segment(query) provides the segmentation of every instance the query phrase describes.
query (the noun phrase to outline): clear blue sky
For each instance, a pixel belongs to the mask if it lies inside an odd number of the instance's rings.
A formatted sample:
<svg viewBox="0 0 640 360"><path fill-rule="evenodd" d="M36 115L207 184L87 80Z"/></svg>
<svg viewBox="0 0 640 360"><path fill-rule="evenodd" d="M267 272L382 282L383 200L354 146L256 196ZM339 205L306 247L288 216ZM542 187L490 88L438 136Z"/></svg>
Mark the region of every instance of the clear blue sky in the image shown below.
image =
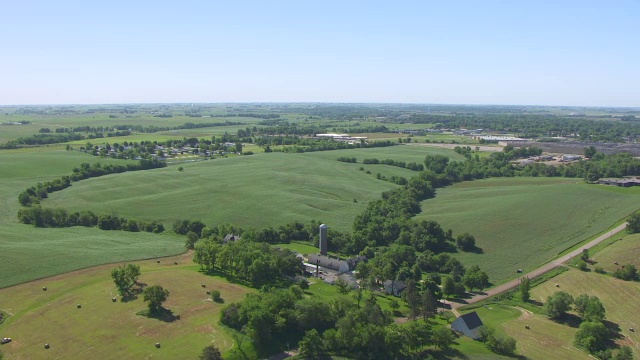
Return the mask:
<svg viewBox="0 0 640 360"><path fill-rule="evenodd" d="M115 103L160 102L385 102L463 104L536 104L545 105L640 106L640 0L618 1L320 1L100 1L8 1L3 1L0 34L0 104Z"/></svg>

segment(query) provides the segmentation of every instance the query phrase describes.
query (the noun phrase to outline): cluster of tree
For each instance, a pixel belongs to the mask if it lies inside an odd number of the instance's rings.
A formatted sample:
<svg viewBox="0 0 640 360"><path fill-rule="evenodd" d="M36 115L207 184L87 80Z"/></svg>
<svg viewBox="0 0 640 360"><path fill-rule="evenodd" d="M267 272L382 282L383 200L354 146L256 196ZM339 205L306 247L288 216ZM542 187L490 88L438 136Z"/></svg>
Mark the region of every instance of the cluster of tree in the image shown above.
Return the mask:
<svg viewBox="0 0 640 360"><path fill-rule="evenodd" d="M71 213L65 209L59 208L42 208L38 206L30 206L32 207L23 208L18 211L18 218L21 224L31 224L37 227L48 227L55 228L77 226L91 227L96 226L102 230L120 230L132 232L138 232L142 231L154 233L161 233L165 231L163 224L156 221L146 222L123 218L111 215L97 215L90 211L83 211Z"/></svg>
<svg viewBox="0 0 640 360"><path fill-rule="evenodd" d="M228 114L220 115L216 115L216 117L246 117L250 118L267 119L278 119L282 116L280 114L272 113L248 113L243 113Z"/></svg>
<svg viewBox="0 0 640 360"><path fill-rule="evenodd" d="M534 156L538 156L542 154L542 149L535 147L525 147L515 148L510 145L508 145L503 148L503 152L505 153L507 160L511 160L515 159L526 158Z"/></svg>
<svg viewBox="0 0 640 360"><path fill-rule="evenodd" d="M361 127L359 123L355 123L355 124L347 126L342 126L336 127L332 130L336 131L355 134L372 133L386 133L391 132L386 126L382 125L362 126Z"/></svg>
<svg viewBox="0 0 640 360"><path fill-rule="evenodd" d="M79 168L74 168L71 176L64 176L57 179L32 186L19 194L18 199L19 203L23 206L29 206L40 203L42 199L47 198L48 194L57 191L65 189L71 185L71 182L75 182L89 178L98 177L110 174L131 171L145 170L157 168L166 167L166 163L160 160L154 159L147 160L143 159L136 164L133 163L124 165L118 164L107 164L95 163L91 165L87 163L83 163Z"/></svg>
<svg viewBox="0 0 640 360"><path fill-rule="evenodd" d="M614 277L615 277L622 280L631 281L635 281L639 279L637 268L632 264L627 264L618 269L613 273Z"/></svg>
<svg viewBox="0 0 640 360"><path fill-rule="evenodd" d="M436 174L422 175L427 177L433 187L445 186L458 182L491 177L536 176L582 178L588 181L595 181L602 177L618 177L640 175L640 160L635 158L631 154L624 153L607 155L599 153L591 157L590 161L580 161L562 166L555 166L542 163L532 163L520 168L515 166L509 161L520 156L529 156L539 153L539 149L535 148L512 149L506 146L503 152L492 153L488 158L470 157L465 162L449 162L447 158L441 155L427 156L425 163L427 170L431 170Z"/></svg>
<svg viewBox="0 0 640 360"><path fill-rule="evenodd" d="M640 212L633 212L635 213L631 214L627 221L627 227L626 225L627 232L631 234L640 232Z"/></svg>
<svg viewBox="0 0 640 360"><path fill-rule="evenodd" d="M382 173L377 173L376 175L376 179L391 182L398 185L404 185L408 184L408 180L404 177L396 175L393 175L389 177L385 177L387 176L380 174Z"/></svg>
<svg viewBox="0 0 640 360"><path fill-rule="evenodd" d="M193 261L208 271L218 271L249 282L252 286L257 287L279 282L283 276L293 276L302 274L303 268L301 260L297 258L294 252L264 243L252 242L244 239L225 243L210 239L204 239L196 242Z"/></svg>
<svg viewBox="0 0 640 360"><path fill-rule="evenodd" d="M436 128L479 128L492 131L502 131L510 133L515 133L522 137L530 138L537 137L575 136L583 140L622 142L624 137L637 137L640 133L640 125L634 122L624 121L606 121L590 119L584 117L578 118L545 114L466 114L446 115L415 113L409 116L406 115L387 119L386 122L391 123L436 124Z"/></svg>
<svg viewBox="0 0 640 360"><path fill-rule="evenodd" d="M186 235L191 231L200 239L210 239L219 242L228 234L237 235L248 241L273 244L284 243L288 243L295 240L300 241L308 241L318 246L318 228L321 223L320 221L312 220L305 224L297 221L282 225L275 228L271 226L258 230L251 228L244 229L240 227L229 224L223 224L207 227L201 220L190 220L186 219L176 221L173 225L173 231L178 234ZM332 239L331 243L339 244L345 241L340 238L346 237L345 234L329 229L329 235ZM338 246L336 250L341 249ZM329 244L331 249L332 244Z"/></svg>
<svg viewBox="0 0 640 360"><path fill-rule="evenodd" d="M17 139L8 141L7 143L1 145L0 149L14 149L23 146L43 145L61 143L78 140L81 140L85 138L83 135L77 134L54 134L42 133L40 134L35 134L30 137L21 137Z"/></svg>
<svg viewBox="0 0 640 360"><path fill-rule="evenodd" d="M287 341L298 341L301 355L306 358L314 358L330 354L334 354L357 359L399 359L417 356L425 346L434 345L445 349L453 343L453 335L450 330L444 327L432 328L427 322L415 321L403 326L394 324L390 313L380 308L373 293L362 303L344 295L335 298L328 302L312 297L304 297L302 292L297 286L287 289L248 294L243 302L230 304L222 310L220 319L221 323L242 332L251 338L260 355L264 355L285 349Z"/></svg>
<svg viewBox="0 0 640 360"><path fill-rule="evenodd" d="M398 161L390 159L381 160L381 161L375 158L369 159L364 159L362 164L380 164L394 166L404 168L415 171L424 171L424 165L413 162L407 163L403 161Z"/></svg>
<svg viewBox="0 0 640 360"><path fill-rule="evenodd" d="M161 157L169 154L166 153L170 148L182 152L187 151L186 147L189 147L188 151L192 154L198 154L208 152L217 152L221 154L232 151L238 153L242 152L242 143L250 143L254 140L250 137L246 138L231 138L224 135L221 137L212 136L211 140L194 138L173 139L157 142L159 141L123 142L122 144L116 143L112 145L108 143L102 146L94 145L88 142L86 146L80 147L80 150L95 156L109 157L123 159L139 159L137 158L149 159L155 155Z"/></svg>
<svg viewBox="0 0 640 360"><path fill-rule="evenodd" d="M484 325L479 329L479 333L480 337L479 340L485 343L488 348L495 353L502 355L513 356L516 349L516 340L512 337L508 336L500 336L495 333L495 329L489 326Z"/></svg>
<svg viewBox="0 0 640 360"><path fill-rule="evenodd" d="M345 142L341 142L328 139L296 138L297 145L289 146L282 148L273 149L273 151L291 153L298 153L322 151L326 151L346 149L368 148L372 148L393 146L397 144L387 140L383 141L363 142L352 144Z"/></svg>
<svg viewBox="0 0 640 360"><path fill-rule="evenodd" d="M357 163L357 159L354 157L339 157L338 156L337 161L349 163Z"/></svg>
<svg viewBox="0 0 640 360"><path fill-rule="evenodd" d="M582 319L581 323L575 336L575 344L584 348L601 359L609 359L613 358L611 349L606 348L608 343L614 334L604 323L606 310L598 297L581 294L575 299L569 294L563 291L559 291L548 297L544 307L549 317L556 319L565 315L568 310L574 309ZM629 350L622 347L616 355L615 359L628 359Z"/></svg>

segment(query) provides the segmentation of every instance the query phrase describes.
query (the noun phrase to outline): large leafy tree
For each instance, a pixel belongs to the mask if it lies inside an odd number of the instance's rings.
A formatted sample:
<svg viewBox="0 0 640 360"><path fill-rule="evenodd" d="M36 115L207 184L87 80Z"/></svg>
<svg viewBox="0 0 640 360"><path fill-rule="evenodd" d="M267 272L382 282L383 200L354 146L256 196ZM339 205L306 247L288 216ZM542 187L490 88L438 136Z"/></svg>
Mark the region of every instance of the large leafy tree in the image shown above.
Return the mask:
<svg viewBox="0 0 640 360"><path fill-rule="evenodd" d="M467 269L462 280L463 284L470 290L477 289L481 290L489 286L489 279L487 274L480 269L478 265L474 265Z"/></svg>
<svg viewBox="0 0 640 360"><path fill-rule="evenodd" d="M201 354L199 357L200 360L223 360L220 350L216 347L212 345L209 345L203 349Z"/></svg>
<svg viewBox="0 0 640 360"><path fill-rule="evenodd" d="M169 291L165 289L160 285L151 285L153 286L146 287L143 292L143 298L146 303L147 301L150 313L157 313L162 307L162 303L167 299L169 295Z"/></svg>
<svg viewBox="0 0 640 360"><path fill-rule="evenodd" d="M565 314L570 309L573 302L573 299L571 295L567 293L562 291L558 291L552 295L547 298L547 302L545 303L544 308L547 314L551 318L558 318Z"/></svg>
<svg viewBox="0 0 640 360"><path fill-rule="evenodd" d="M640 232L640 212L636 212L631 215L627 221L627 231L630 233L636 233Z"/></svg>
<svg viewBox="0 0 640 360"><path fill-rule="evenodd" d="M111 275L117 288L119 293L123 296L128 295L132 287L136 282L141 273L139 265L131 264L127 264L118 267L112 270Z"/></svg>
<svg viewBox="0 0 640 360"><path fill-rule="evenodd" d="M581 323L575 337L575 343L593 353L594 352L605 349L606 345L605 343L608 338L608 334L609 332L605 325L600 322L594 322L586 321Z"/></svg>

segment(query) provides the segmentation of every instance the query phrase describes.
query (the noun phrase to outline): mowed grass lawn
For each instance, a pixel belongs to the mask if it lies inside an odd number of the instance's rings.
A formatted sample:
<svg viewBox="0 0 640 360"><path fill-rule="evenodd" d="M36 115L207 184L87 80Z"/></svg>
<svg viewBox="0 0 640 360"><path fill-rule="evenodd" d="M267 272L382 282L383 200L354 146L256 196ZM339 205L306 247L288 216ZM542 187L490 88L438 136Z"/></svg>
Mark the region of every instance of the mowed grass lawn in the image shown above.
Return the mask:
<svg viewBox="0 0 640 360"><path fill-rule="evenodd" d="M574 298L582 294L587 294L591 296L597 296L602 302L606 311L606 320L614 323L619 326L622 338L614 340L620 345L629 345L633 350L636 357L640 356L640 351L637 345L640 341L640 332L630 332L630 328L638 329L640 325L640 309L637 300L640 296L640 282L626 282L607 275L598 274L594 272L583 272L576 269L571 269L532 289L532 299L542 302L546 302L547 297L560 290L571 294Z"/></svg>
<svg viewBox="0 0 640 360"><path fill-rule="evenodd" d="M51 194L42 206L61 207L77 210L91 210L100 214L115 213L124 217L145 220L157 219L169 225L180 219L203 220L208 226L224 223L261 228L280 225L293 221L320 220L336 230L350 231L355 216L364 210L368 202L379 199L382 192L399 186L392 183L376 179L377 172L387 177L395 175L410 178L418 173L406 169L384 165L367 165L338 162L337 158L343 156L359 158L360 163L364 158L390 159L419 162L429 153L428 149L399 147L296 154L274 153L235 157L180 164L185 170L180 172L176 166L151 171L133 172L82 181L63 191Z"/></svg>
<svg viewBox="0 0 640 360"><path fill-rule="evenodd" d="M2 346L2 351L11 359L172 359L195 359L206 345L214 344L224 353L234 347L234 340L218 324L219 312L224 305L210 300L205 291L218 289L225 303L240 301L250 289L229 283L222 279L201 274L191 262L190 256L184 256L174 259L164 260L159 264L154 261L140 261L142 273L139 281L147 285L161 285L171 293L164 305L180 318L172 322L166 322L141 316L135 313L147 308L141 296L129 302L112 302L112 297L116 296L116 289L109 273L116 265L107 265L65 274L0 290L0 308L12 314L4 324L0 325L2 336L11 337L13 341ZM43 348L45 343L50 343L50 349ZM157 342L161 344L160 348L154 347ZM43 291L44 285L49 290Z"/></svg>
<svg viewBox="0 0 640 360"><path fill-rule="evenodd" d="M476 244L483 250L482 254L463 253L456 255L466 264L477 264L488 273L493 283L501 283L516 277L516 269L531 270L555 257L561 252L574 245L605 230L640 207L640 194L633 189L624 189L630 191L611 191L602 186L585 184L576 179L552 178L496 178L462 183L437 190L435 198L422 202L422 212L416 218L436 220L446 229L454 229L454 236L467 231L476 237Z"/></svg>
<svg viewBox="0 0 640 360"><path fill-rule="evenodd" d="M119 160L99 159L95 157L74 151L49 151L45 148L24 150L4 150L0 152L0 221L0 288L39 278L58 274L86 267L118 261L143 259L174 255L184 251L184 237L170 234L159 235L146 233L114 232L101 231L96 228L79 227L55 229L44 229L18 223L17 213L20 206L17 200L18 194L30 186L62 176L70 174L73 168L84 162L92 163L96 162L111 163Z"/></svg>

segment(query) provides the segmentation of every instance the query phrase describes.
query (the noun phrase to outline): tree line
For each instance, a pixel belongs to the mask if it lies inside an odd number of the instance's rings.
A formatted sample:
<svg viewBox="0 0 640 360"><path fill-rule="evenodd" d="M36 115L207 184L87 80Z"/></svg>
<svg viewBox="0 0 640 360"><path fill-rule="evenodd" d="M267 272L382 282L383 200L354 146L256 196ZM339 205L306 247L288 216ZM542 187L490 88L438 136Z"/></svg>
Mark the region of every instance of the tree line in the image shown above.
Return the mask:
<svg viewBox="0 0 640 360"><path fill-rule="evenodd" d="M43 208L33 206L18 210L18 218L20 223L32 225L43 228L47 227L56 228L77 226L92 227L96 226L102 230L120 230L132 232L138 232L143 231L153 233L161 233L165 231L163 224L156 221L147 222L124 218L111 215L97 215L91 211L69 212L68 210L60 208Z"/></svg>
<svg viewBox="0 0 640 360"><path fill-rule="evenodd" d="M72 182L75 182L90 178L129 171L145 170L166 167L166 162L155 159L142 159L136 164L132 163L124 165L116 164L105 164L97 163L91 164L83 162L79 168L74 168L72 174L68 176L64 176L47 182L37 184L28 188L19 194L18 199L19 203L23 206L30 206L35 204L39 204L42 199L47 198L49 193L62 190L68 188Z"/></svg>
<svg viewBox="0 0 640 360"><path fill-rule="evenodd" d="M620 142L624 142L624 138L630 137L634 138L640 135L640 124L628 121L606 120L570 117L545 114L463 114L447 115L416 113L410 115L388 118L384 122L392 123L435 124L436 129L451 128L478 128L498 132L514 133L521 137L528 138L566 136L573 136L582 140Z"/></svg>

